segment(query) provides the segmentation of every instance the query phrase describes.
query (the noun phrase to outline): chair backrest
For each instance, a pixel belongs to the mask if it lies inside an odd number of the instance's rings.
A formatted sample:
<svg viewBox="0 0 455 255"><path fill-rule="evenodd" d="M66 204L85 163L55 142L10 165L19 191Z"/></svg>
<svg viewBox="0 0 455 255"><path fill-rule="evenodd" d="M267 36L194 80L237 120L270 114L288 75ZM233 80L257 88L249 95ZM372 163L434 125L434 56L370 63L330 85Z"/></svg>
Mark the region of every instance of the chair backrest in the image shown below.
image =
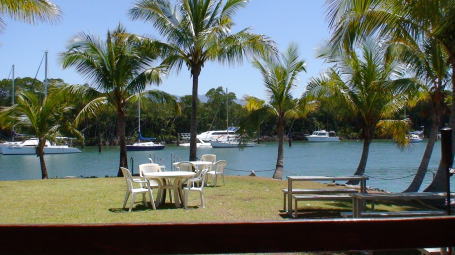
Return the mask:
<svg viewBox="0 0 455 255"><path fill-rule="evenodd" d="M125 179L127 184L127 188L130 192L133 188L133 178L131 172L127 169L123 167L120 167L120 168Z"/></svg>
<svg viewBox="0 0 455 255"><path fill-rule="evenodd" d="M214 163L216 162L216 155L214 154L203 154L201 157L201 161L208 161Z"/></svg>
<svg viewBox="0 0 455 255"><path fill-rule="evenodd" d="M205 184L206 179L205 176L210 169L211 168L204 168L196 172L196 174L193 178L189 179L192 180L192 184L191 184L193 187L198 186L201 188L203 188ZM200 183L200 185L197 184Z"/></svg>
<svg viewBox="0 0 455 255"><path fill-rule="evenodd" d="M188 171L192 172L193 170L193 165L189 162L180 162L180 163L176 165L177 170L182 171Z"/></svg>
<svg viewBox="0 0 455 255"><path fill-rule="evenodd" d="M216 173L224 173L224 170L227 165L227 161L225 160L220 160L216 162L213 167Z"/></svg>
<svg viewBox="0 0 455 255"><path fill-rule="evenodd" d="M161 169L160 165L153 163L145 163L147 164L143 164L139 165L139 173L142 178L144 175L144 173L156 172L160 172L161 170Z"/></svg>

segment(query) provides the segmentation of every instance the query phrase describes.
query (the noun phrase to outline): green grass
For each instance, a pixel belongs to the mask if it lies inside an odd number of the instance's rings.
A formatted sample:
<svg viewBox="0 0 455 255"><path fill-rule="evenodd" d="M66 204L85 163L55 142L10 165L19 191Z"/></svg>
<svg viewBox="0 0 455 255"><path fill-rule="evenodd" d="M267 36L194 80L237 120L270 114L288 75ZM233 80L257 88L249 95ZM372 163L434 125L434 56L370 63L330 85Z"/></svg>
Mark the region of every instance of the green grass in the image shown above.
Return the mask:
<svg viewBox="0 0 455 255"><path fill-rule="evenodd" d="M125 182L123 178L64 179L13 181L0 181L1 202L0 215L0 224L67 223L118 223L189 222L239 221L274 220L284 220L282 209L283 203L282 188L286 187L287 182L257 177L226 177L226 185L215 187L205 187L204 192L206 199L206 208L199 208L199 199L197 193L191 193L189 204L191 209L176 208L166 200L167 204L162 208L155 210L144 207L138 202L131 213L121 209L125 192ZM349 211L351 207L350 202L341 203L337 202L302 202L299 208L304 209L304 217L339 217L339 211ZM402 206L390 205L377 205L376 209L391 211L408 209ZM315 188L327 186L324 184L307 182L304 187L309 188Z"/></svg>

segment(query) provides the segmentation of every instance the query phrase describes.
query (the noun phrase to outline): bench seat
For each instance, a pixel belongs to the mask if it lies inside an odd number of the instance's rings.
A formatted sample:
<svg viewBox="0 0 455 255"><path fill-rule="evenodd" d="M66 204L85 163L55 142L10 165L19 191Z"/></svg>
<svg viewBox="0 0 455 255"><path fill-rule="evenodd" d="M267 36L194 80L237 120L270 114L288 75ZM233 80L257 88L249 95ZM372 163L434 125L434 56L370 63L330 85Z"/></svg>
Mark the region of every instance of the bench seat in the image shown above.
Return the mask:
<svg viewBox="0 0 455 255"><path fill-rule="evenodd" d="M375 217L414 217L433 216L437 216L446 215L447 213L446 211L442 210L430 210L426 211L409 211L387 212L379 212L381 211L375 212L361 212L360 217L372 218ZM349 218L353 216L353 212L342 212L341 215L342 217Z"/></svg>
<svg viewBox="0 0 455 255"><path fill-rule="evenodd" d="M292 189L292 194L327 194L348 193L355 193L359 191L355 189ZM287 211L286 210L287 201L288 189L286 188L282 190L284 198L283 211Z"/></svg>
<svg viewBox="0 0 455 255"><path fill-rule="evenodd" d="M347 194L332 194L330 195L293 195L294 203L293 218L297 217L297 213L298 209L297 205L299 201L309 201L328 200L347 200L352 199L351 195Z"/></svg>

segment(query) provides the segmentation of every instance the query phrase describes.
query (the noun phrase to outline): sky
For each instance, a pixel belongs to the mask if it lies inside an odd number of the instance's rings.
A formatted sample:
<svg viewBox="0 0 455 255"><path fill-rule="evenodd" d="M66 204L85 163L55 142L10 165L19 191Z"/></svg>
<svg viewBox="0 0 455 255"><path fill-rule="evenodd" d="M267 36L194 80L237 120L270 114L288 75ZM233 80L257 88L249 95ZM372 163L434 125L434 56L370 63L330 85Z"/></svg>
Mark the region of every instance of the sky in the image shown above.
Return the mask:
<svg viewBox="0 0 455 255"><path fill-rule="evenodd" d="M62 9L62 15L60 19L52 24L46 23L39 23L32 25L4 17L6 28L0 32L0 79L6 79L10 75L11 65L15 65L16 77L34 77L37 71L45 50L49 51L48 64L48 78L60 78L71 84L92 83L72 68L65 69L61 67L60 53L64 52L72 38L82 32L105 38L106 32L113 29L120 23L124 25L129 32L152 37L158 39L162 39L150 23L143 21L132 21L128 15L128 10L134 6L135 0L52 0ZM238 11L234 18L234 32L249 26L256 33L266 35L276 42L279 50L284 51L292 42L298 45L301 58L305 59L307 72L300 75L293 94L298 97L303 93L306 85L311 78L317 76L327 68L322 61L316 58L316 51L329 39L329 30L325 12L326 7L323 0L251 0L246 7ZM214 62L207 63L202 71L199 80L199 95L205 94L210 88L221 86L226 87L240 98L246 95L252 95L265 99L267 95L259 70L253 68L250 62L246 59L242 64L232 65L224 65ZM180 72L173 72L165 78L159 89L178 96L191 94L191 88L192 80L189 72L184 66ZM36 79L44 80L44 71L43 66Z"/></svg>

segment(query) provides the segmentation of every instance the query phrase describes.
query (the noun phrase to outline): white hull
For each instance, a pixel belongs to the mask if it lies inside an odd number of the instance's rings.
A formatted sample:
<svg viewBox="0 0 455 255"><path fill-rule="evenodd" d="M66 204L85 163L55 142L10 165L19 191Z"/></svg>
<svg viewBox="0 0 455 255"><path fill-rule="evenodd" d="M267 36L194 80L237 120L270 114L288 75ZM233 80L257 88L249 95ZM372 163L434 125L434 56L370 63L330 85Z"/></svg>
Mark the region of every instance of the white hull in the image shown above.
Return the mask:
<svg viewBox="0 0 455 255"><path fill-rule="evenodd" d="M212 148L231 148L248 147L253 147L257 145L254 143L240 143L237 141L230 141L226 142L216 141L211 143Z"/></svg>
<svg viewBox="0 0 455 255"><path fill-rule="evenodd" d="M340 141L339 137L323 137L311 136L307 136L305 137L309 140L307 141L314 142L336 142Z"/></svg>
<svg viewBox="0 0 455 255"><path fill-rule="evenodd" d="M2 147L2 154L7 155L36 155L36 147L32 146L10 146L8 147ZM76 153L80 153L81 151L77 148L70 147L66 146L50 146L44 148L44 153L47 154L63 154Z"/></svg>
<svg viewBox="0 0 455 255"><path fill-rule="evenodd" d="M411 138L410 141L410 143L419 143L423 141L423 139L419 138Z"/></svg>
<svg viewBox="0 0 455 255"><path fill-rule="evenodd" d="M209 143L198 143L196 144L197 148L212 148L212 145ZM179 144L179 146L184 147L190 147L190 143L182 143L184 144Z"/></svg>

